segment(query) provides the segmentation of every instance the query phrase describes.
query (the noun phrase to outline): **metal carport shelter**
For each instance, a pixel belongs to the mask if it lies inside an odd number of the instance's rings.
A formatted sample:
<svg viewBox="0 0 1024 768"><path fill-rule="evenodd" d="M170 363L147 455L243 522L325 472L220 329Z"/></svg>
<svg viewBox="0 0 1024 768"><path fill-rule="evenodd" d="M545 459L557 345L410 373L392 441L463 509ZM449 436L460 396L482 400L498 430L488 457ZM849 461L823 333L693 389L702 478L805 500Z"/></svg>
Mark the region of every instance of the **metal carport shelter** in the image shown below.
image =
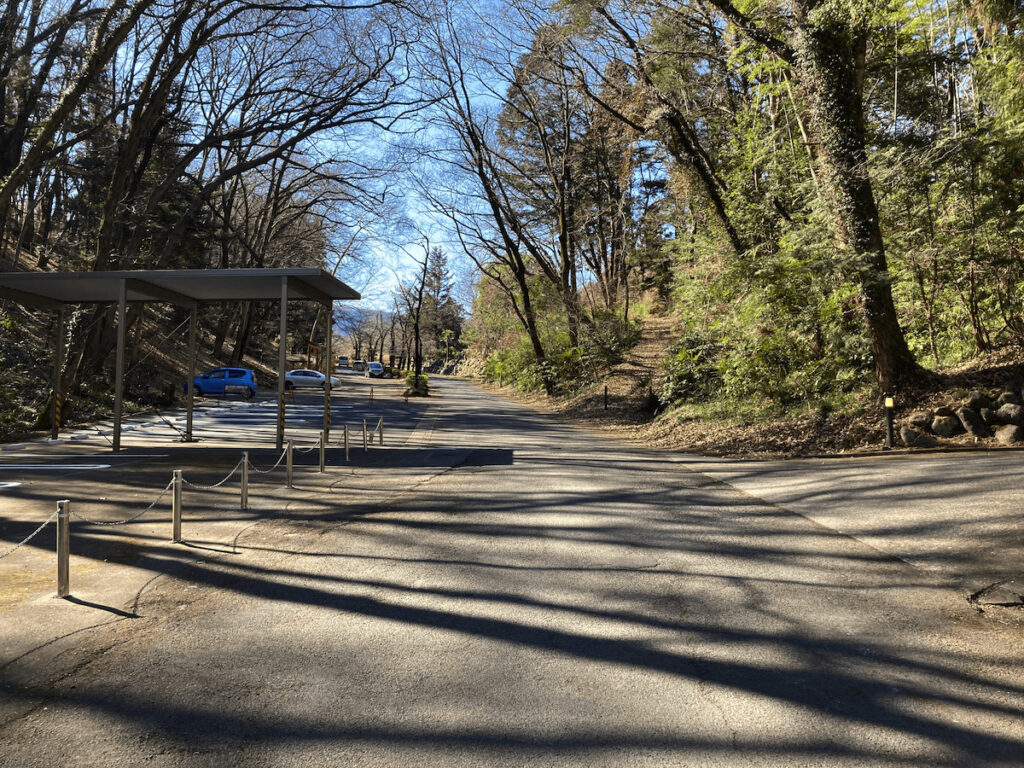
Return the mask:
<svg viewBox="0 0 1024 768"><path fill-rule="evenodd" d="M189 374L187 378L187 418L185 440L191 440L193 419L193 380L196 374L196 333L198 304L204 302L237 301L280 301L280 328L278 382L277 449L282 449L284 440L285 380L287 337L287 304L289 300L312 300L327 308L326 349L323 371L329 383L331 375L331 339L333 327L332 307L335 300L359 300L360 294L324 270L315 268L288 268L284 269L238 269L158 270L38 273L34 272L0 273L0 297L28 306L54 310L58 316L54 358L52 439L59 433L59 403L64 399L60 373L63 363L66 306L85 304L118 304L114 416L113 452L120 450L123 389L126 310L129 303L161 302L190 307L189 344ZM330 385L324 388L324 431L330 430Z"/></svg>

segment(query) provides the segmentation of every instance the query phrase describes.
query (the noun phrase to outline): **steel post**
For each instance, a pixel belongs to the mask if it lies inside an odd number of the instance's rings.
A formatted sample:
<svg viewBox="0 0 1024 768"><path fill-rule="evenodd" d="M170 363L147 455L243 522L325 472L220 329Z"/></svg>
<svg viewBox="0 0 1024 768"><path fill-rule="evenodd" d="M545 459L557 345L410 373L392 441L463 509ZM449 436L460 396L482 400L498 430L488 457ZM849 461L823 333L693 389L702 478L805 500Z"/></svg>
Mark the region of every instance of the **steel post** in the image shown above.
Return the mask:
<svg viewBox="0 0 1024 768"><path fill-rule="evenodd" d="M333 366L332 353L332 330L333 320L332 315L333 307L330 302L325 305L327 318L324 370L325 375L323 429L329 439L331 424L331 398Z"/></svg>
<svg viewBox="0 0 1024 768"><path fill-rule="evenodd" d="M57 554L57 597L64 598L70 594L69 585L70 521L71 504L70 500L62 500L57 502L58 506L57 529L57 540L56 544Z"/></svg>
<svg viewBox="0 0 1024 768"><path fill-rule="evenodd" d="M183 475L182 470L178 469L173 471L172 489L172 541L179 544L182 540L182 497Z"/></svg>
<svg viewBox="0 0 1024 768"><path fill-rule="evenodd" d="M116 363L115 382L114 423L112 450L116 453L120 451L120 446L123 400L123 385L126 329L127 295L127 282L122 278L119 282L119 292L117 318Z"/></svg>
<svg viewBox="0 0 1024 768"><path fill-rule="evenodd" d="M63 365L65 322L65 313L63 309L57 312L56 325L56 334L54 352L54 363L52 389L53 411L51 429L51 439L57 440L61 424L63 405L63 393L61 383L61 376Z"/></svg>
<svg viewBox="0 0 1024 768"><path fill-rule="evenodd" d="M241 510L248 510L248 473L249 467L248 452L243 452L241 464Z"/></svg>
<svg viewBox="0 0 1024 768"><path fill-rule="evenodd" d="M186 384L186 406L187 404L185 442L192 442L194 405L194 379L196 375L197 339L197 307L193 307L190 314L188 344L188 374Z"/></svg>
<svg viewBox="0 0 1024 768"><path fill-rule="evenodd" d="M279 332L280 331L278 369L278 411L276 445L277 450L282 450L284 441L285 423L285 377L287 342L287 315L288 281L287 277L281 277L280 315Z"/></svg>
<svg viewBox="0 0 1024 768"><path fill-rule="evenodd" d="M286 485L289 489L293 487L293 461L294 441L290 439L287 442L286 471Z"/></svg>

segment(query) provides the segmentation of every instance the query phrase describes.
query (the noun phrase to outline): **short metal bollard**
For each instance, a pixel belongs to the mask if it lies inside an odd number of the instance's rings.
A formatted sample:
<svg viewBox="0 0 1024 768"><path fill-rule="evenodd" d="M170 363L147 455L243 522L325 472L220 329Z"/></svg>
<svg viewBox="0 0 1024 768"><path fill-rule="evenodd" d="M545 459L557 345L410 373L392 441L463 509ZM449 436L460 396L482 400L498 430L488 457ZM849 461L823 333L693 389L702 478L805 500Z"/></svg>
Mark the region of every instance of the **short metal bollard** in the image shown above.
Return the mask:
<svg viewBox="0 0 1024 768"><path fill-rule="evenodd" d="M372 403L373 401L373 387L371 384L370 388L369 397L369 402Z"/></svg>
<svg viewBox="0 0 1024 768"><path fill-rule="evenodd" d="M378 425L379 446L383 448L384 442L383 421L383 417L380 417Z"/></svg>
<svg viewBox="0 0 1024 768"><path fill-rule="evenodd" d="M286 488L293 488L293 460L294 440L288 440L286 446Z"/></svg>
<svg viewBox="0 0 1024 768"><path fill-rule="evenodd" d="M345 459L346 463L350 461L350 457L349 444L350 446L349 437L350 439L349 425L346 424L344 428L344 439Z"/></svg>
<svg viewBox="0 0 1024 768"><path fill-rule="evenodd" d="M319 472L321 473L325 472L326 458L326 446L327 434L325 430L320 430L319 453Z"/></svg>
<svg viewBox="0 0 1024 768"><path fill-rule="evenodd" d="M368 447L367 420L366 422L365 418L362 423L363 443L363 450L366 451Z"/></svg>
<svg viewBox="0 0 1024 768"><path fill-rule="evenodd" d="M182 499L183 471L179 469L173 471L172 488L172 541L179 544L182 540L181 530L182 528Z"/></svg>
<svg viewBox="0 0 1024 768"><path fill-rule="evenodd" d="M248 452L243 452L241 466L241 510L248 510L248 471L249 467Z"/></svg>
<svg viewBox="0 0 1024 768"><path fill-rule="evenodd" d="M58 507L57 528L57 597L64 598L70 594L69 587L70 518L71 506L70 500L62 500L57 502Z"/></svg>

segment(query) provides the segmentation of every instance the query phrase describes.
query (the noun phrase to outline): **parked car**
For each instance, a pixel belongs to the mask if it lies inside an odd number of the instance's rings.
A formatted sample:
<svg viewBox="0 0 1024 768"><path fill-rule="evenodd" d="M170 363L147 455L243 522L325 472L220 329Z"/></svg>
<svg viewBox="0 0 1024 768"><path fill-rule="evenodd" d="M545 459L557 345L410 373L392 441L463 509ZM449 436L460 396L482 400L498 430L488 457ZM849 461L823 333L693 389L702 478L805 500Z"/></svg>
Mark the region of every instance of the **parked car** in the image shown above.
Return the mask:
<svg viewBox="0 0 1024 768"><path fill-rule="evenodd" d="M317 371L308 369L297 369L286 372L285 377L285 386L286 390L301 388L319 388L323 390L326 378L323 374ZM336 387L340 382L340 378L331 376L331 388Z"/></svg>
<svg viewBox="0 0 1024 768"><path fill-rule="evenodd" d="M383 365L379 362L372 361L367 364L365 376L371 378L382 378L384 374Z"/></svg>
<svg viewBox="0 0 1024 768"><path fill-rule="evenodd" d="M239 368L214 368L193 379L194 394L199 395L226 394L233 392L239 393L246 399L252 398L256 394L257 384L254 370Z"/></svg>
<svg viewBox="0 0 1024 768"><path fill-rule="evenodd" d="M366 366L366 362L362 360L355 360L352 364L353 370L361 372L365 370Z"/></svg>
<svg viewBox="0 0 1024 768"><path fill-rule="evenodd" d="M339 356L337 367L338 369L350 367L350 360L348 356Z"/></svg>

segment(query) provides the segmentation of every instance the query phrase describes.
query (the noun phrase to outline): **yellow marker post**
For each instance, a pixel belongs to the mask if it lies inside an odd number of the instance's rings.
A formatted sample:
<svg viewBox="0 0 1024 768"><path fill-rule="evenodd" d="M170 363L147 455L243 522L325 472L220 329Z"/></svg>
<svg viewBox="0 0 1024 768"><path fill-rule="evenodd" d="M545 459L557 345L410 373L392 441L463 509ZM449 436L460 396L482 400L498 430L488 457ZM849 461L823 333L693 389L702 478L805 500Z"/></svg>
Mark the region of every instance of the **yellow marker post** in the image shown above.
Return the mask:
<svg viewBox="0 0 1024 768"><path fill-rule="evenodd" d="M894 446L894 421L893 417L894 399L891 395L887 395L884 400L886 427L886 443L883 450L891 450Z"/></svg>

